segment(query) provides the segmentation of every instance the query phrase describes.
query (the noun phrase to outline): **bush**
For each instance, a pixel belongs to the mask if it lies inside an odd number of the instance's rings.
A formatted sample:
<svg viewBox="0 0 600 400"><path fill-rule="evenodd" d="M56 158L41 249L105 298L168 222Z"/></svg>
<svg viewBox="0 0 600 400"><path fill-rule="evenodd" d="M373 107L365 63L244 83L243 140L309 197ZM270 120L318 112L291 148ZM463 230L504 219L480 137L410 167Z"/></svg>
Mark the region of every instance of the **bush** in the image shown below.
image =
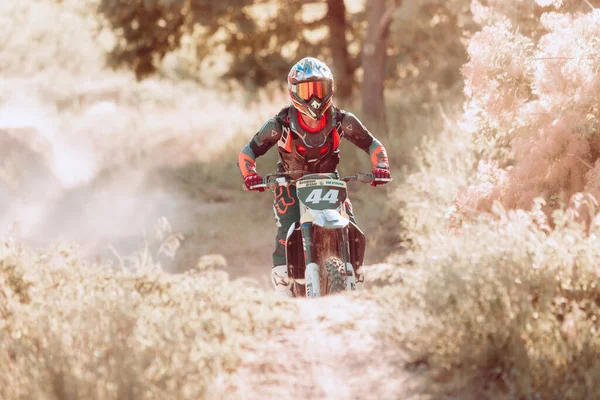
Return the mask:
<svg viewBox="0 0 600 400"><path fill-rule="evenodd" d="M485 28L473 38L469 46L470 61L464 68L469 117L484 159L478 180L467 193L458 198L459 210L467 214L472 210L489 210L494 200L498 200L507 208L531 208L534 198L541 197L547 202L544 208L548 215L554 210L564 206L575 193L583 191L599 196L597 163L600 152L597 130L599 126L598 87L600 81L596 72L600 66L598 54L600 11L596 10L586 14L548 13L542 15L541 20L545 32L539 39L526 37L506 22Z"/></svg>
<svg viewBox="0 0 600 400"><path fill-rule="evenodd" d="M387 323L401 345L413 349L414 365L429 365L433 381L423 390L465 398L537 398L586 399L600 396L595 377L600 373L598 322L600 299L598 266L600 224L595 173L597 160L597 74L592 72L597 66L598 10L584 14L544 13L531 33L515 27L505 18L475 35L469 46L470 62L463 68L467 99L464 116L455 124L449 122L439 138L425 141L417 155L419 168L398 190L396 196L407 204L401 212L411 243L409 251L389 258L398 268L379 272L395 284L380 290L379 303L404 317Z"/></svg>
<svg viewBox="0 0 600 400"><path fill-rule="evenodd" d="M396 196L406 202L401 214L411 242L408 252L388 258L397 267L368 273L368 279L395 283L378 291L379 304L397 318L384 321L386 331L395 337L401 347L412 349L413 365L428 364L432 379L423 390L436 393L441 397L450 393L461 398L550 398L583 399L600 395L600 388L593 377L600 372L598 322L600 299L598 261L600 257L600 215L597 201L593 196L581 194L574 195L568 207L555 210L548 220L543 199L536 200L531 210L507 210L496 201L489 212L476 214L457 225L451 207L454 194L476 176L477 170L473 168L477 155L468 132L451 123L438 139L425 141L419 153L419 170L398 188Z"/></svg>
<svg viewBox="0 0 600 400"><path fill-rule="evenodd" d="M146 253L142 253L135 264L125 263L125 267L137 265L135 269L115 269L105 265L85 265L72 247L61 245L44 252L30 253L6 239L0 246L0 398L7 399L25 398L86 399L120 398L137 399L203 399L208 391L226 387L228 375L235 371L250 344L267 334L290 324L292 303L279 303L247 280L230 281L225 273L206 269L179 275L164 274Z"/></svg>
<svg viewBox="0 0 600 400"><path fill-rule="evenodd" d="M554 213L555 228L550 231L540 226L538 219L541 213L541 202L531 211L506 211L498 206L494 214L481 216L464 227L459 235L437 234L420 243L427 251L409 252L402 260L424 268L420 286L395 288L403 292L410 288L410 297L406 293L394 294L408 299L409 308L418 306L424 313L424 320L417 329L404 337L416 345L417 356L430 364L437 380L456 378L453 389L470 393L471 398L523 398L556 398L573 399L594 398L600 395L600 388L593 377L600 373L598 319L600 292L597 282L600 275L596 262L600 257L598 238L600 215L589 230L574 218L572 212L560 210Z"/></svg>

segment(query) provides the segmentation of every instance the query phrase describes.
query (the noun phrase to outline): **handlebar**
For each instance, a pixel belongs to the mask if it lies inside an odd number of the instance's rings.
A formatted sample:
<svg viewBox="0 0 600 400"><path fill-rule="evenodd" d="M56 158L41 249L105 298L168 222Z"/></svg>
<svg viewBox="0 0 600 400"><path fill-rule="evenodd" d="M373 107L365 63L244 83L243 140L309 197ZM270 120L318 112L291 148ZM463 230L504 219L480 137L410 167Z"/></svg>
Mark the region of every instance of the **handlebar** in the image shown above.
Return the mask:
<svg viewBox="0 0 600 400"><path fill-rule="evenodd" d="M263 188L271 190L281 186L284 187L297 182L303 179L303 175L299 178L295 179L289 177L298 174L306 174L306 171L288 171L286 172L276 172L265 175L261 184L251 186L250 189L256 189ZM346 181L344 182L357 181L363 183L371 183L377 180L379 182L391 182L393 178L377 178L371 173L358 173L351 176L339 178L339 180ZM276 180L272 180L273 176Z"/></svg>

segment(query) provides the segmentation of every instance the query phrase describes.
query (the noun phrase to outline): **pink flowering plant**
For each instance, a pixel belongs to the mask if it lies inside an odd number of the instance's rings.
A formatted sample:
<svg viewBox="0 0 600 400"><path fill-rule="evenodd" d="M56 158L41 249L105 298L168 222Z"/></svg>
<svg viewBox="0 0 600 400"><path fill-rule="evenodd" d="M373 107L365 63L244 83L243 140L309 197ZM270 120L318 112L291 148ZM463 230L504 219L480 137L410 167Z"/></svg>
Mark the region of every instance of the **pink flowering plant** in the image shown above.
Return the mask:
<svg viewBox="0 0 600 400"><path fill-rule="evenodd" d="M598 134L600 69L600 9L588 13L568 14L549 12L542 15L540 21L544 33L538 38L525 36L507 20L484 28L474 36L468 47L469 61L463 68L467 101L467 117L483 157L477 179L458 200L459 209L466 213L470 210L489 210L493 201L499 201L507 208L530 208L535 198L540 197L546 201L545 211L549 212L568 203L573 194L586 191L595 196L600 195L598 160L600 153L600 143ZM490 168L499 169L491 173ZM553 6L561 5L554 1ZM539 1L544 5L549 2Z"/></svg>

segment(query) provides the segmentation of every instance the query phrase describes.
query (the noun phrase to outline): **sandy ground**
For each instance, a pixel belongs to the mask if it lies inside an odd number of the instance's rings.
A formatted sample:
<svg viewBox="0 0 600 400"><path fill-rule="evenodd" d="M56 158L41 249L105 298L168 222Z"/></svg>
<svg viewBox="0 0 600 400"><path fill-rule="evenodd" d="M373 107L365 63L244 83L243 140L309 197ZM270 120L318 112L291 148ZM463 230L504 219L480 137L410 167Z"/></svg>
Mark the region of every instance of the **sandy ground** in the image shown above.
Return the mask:
<svg viewBox="0 0 600 400"><path fill-rule="evenodd" d="M294 299L298 306L297 319L292 330L285 330L263 342L259 342L234 378L234 388L220 388L235 393L242 399L331 399L339 400L362 399L431 399L427 395L419 394L425 379L423 373L408 368L408 356L398 346L391 343L382 330L381 320L390 316L382 315L372 300L344 295L338 295L317 299Z"/></svg>

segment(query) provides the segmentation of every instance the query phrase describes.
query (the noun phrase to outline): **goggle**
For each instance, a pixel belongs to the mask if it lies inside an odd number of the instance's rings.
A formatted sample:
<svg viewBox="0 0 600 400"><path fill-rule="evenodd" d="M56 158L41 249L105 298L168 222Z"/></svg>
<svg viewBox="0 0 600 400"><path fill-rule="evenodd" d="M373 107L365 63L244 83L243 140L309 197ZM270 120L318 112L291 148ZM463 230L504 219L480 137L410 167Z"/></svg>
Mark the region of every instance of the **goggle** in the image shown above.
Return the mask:
<svg viewBox="0 0 600 400"><path fill-rule="evenodd" d="M304 100L308 100L314 95L321 99L329 95L332 89L332 85L330 81L322 81L302 82L292 86L292 91L300 98Z"/></svg>

